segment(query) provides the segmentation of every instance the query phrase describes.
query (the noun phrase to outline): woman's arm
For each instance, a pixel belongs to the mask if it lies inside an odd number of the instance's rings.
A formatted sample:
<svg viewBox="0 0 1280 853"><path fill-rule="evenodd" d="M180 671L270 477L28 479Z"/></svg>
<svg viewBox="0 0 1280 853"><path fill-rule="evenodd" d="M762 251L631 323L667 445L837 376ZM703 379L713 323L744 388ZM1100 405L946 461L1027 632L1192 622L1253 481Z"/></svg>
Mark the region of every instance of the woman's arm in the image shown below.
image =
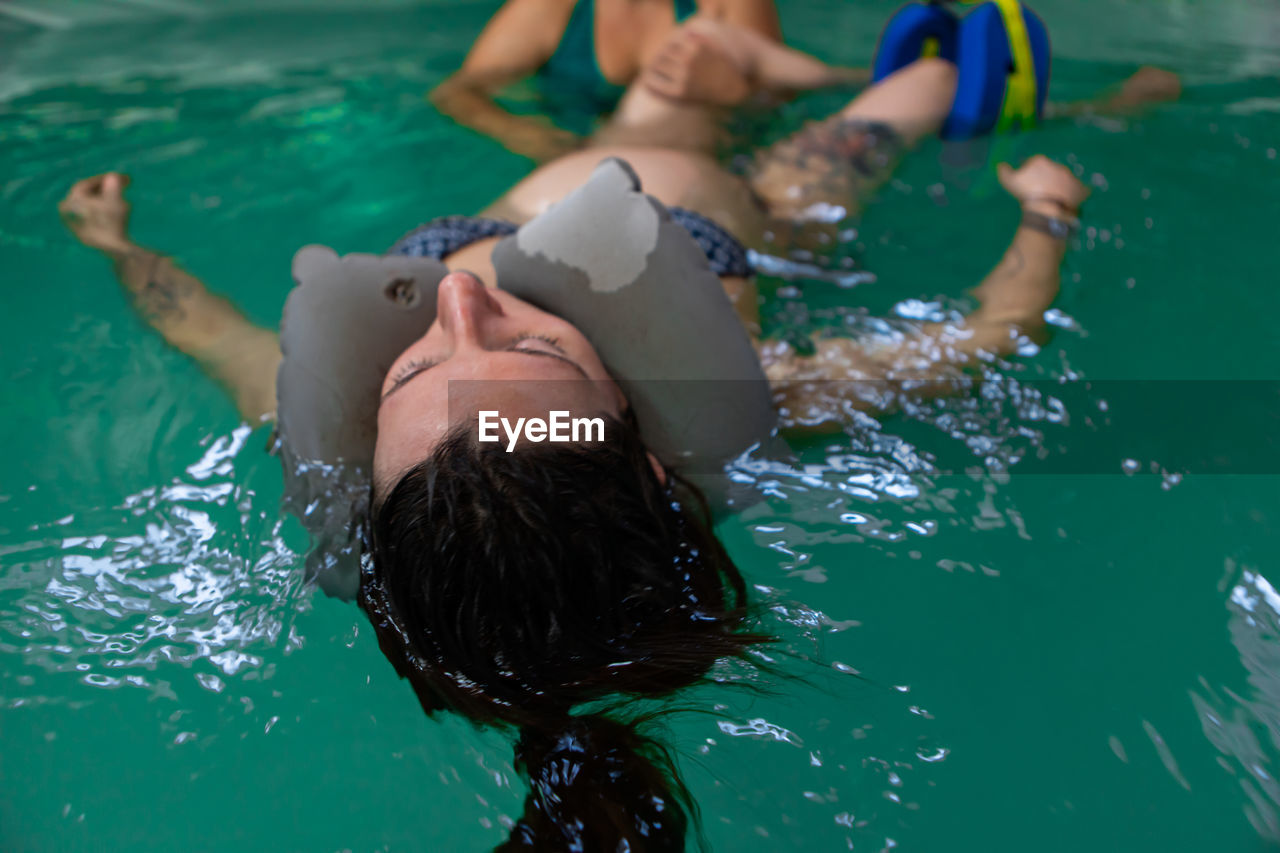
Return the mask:
<svg viewBox="0 0 1280 853"><path fill-rule="evenodd" d="M274 416L276 371L281 357L276 332L253 324L226 299L211 293L201 282L181 269L171 259L134 243L128 235L129 204L122 195L130 179L118 173L108 173L77 182L58 207L66 225L82 243L103 253L113 263L117 277L139 314L172 346L195 359L205 371L228 391L245 421L255 424Z"/></svg>
<svg viewBox="0 0 1280 853"><path fill-rule="evenodd" d="M552 125L544 119L510 114L494 100L495 93L508 84L531 75L551 57L567 24L573 3L566 3L562 17L554 6L542 0L508 0L489 22L470 50L461 68L443 81L429 95L430 102L441 112L460 124L496 140L509 150L540 162L552 159L576 147L579 140L575 135Z"/></svg>
<svg viewBox="0 0 1280 853"><path fill-rule="evenodd" d="M1044 233L1045 219L1073 219L1089 192L1067 168L1038 155L1016 170L1004 164L999 172L1002 185L1022 206L1024 217L1001 261L975 291L980 306L958 323L930 323L911 333L888 340L833 338L816 340L813 356L802 356L782 343L761 344L766 371L779 399L785 422L810 428L834 421L842 410L886 412L895 408L902 394L936 396L954 392L967 367L1016 352L1021 341L1043 335L1043 315L1058 294L1061 262L1067 246L1066 236Z"/></svg>
<svg viewBox="0 0 1280 853"><path fill-rule="evenodd" d="M1046 117L1051 118L1097 115L1125 115L1140 110L1143 106L1177 100L1181 96L1182 88L1181 80L1176 73L1153 66L1144 66L1128 78L1111 92L1087 101L1067 103L1050 103L1046 105Z"/></svg>

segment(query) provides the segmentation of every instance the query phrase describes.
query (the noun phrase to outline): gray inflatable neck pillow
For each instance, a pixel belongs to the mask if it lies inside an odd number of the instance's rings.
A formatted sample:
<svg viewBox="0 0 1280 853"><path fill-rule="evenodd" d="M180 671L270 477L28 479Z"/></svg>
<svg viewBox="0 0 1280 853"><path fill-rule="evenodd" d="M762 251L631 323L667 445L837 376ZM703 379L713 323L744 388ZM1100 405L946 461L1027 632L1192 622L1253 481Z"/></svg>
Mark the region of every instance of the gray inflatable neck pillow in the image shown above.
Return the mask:
<svg viewBox="0 0 1280 853"><path fill-rule="evenodd" d="M630 402L646 445L665 465L695 474L712 472L770 434L776 422L768 385L747 335L700 247L659 202L643 193L633 169L620 159L601 162L586 183L498 244L492 253L498 287L574 324L590 340ZM436 316L436 289L449 270L434 259L356 254L340 257L328 247L306 246L293 260L295 287L286 301L281 332L282 359L277 385L280 450L286 473L286 505L316 537L308 567L327 593L354 598L359 580L359 550L355 521L367 509L381 385L394 360L426 332Z"/></svg>

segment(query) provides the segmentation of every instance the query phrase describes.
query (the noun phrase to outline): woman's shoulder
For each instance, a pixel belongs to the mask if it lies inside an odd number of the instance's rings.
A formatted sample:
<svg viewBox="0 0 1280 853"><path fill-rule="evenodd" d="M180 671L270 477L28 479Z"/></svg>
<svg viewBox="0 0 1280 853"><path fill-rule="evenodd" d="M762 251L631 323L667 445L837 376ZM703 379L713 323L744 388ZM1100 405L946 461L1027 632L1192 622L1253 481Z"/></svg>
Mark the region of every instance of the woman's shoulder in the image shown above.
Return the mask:
<svg viewBox="0 0 1280 853"><path fill-rule="evenodd" d="M544 63L555 51L567 26L576 4L576 0L508 0L495 12L473 44L463 65L463 70L474 73L496 72L518 67L532 69Z"/></svg>

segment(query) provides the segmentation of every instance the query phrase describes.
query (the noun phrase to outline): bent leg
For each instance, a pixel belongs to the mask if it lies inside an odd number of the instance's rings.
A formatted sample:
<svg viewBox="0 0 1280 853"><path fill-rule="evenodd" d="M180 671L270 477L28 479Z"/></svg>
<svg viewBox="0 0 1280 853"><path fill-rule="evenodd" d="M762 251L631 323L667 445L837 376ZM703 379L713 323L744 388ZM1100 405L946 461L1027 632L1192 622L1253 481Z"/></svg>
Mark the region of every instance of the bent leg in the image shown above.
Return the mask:
<svg viewBox="0 0 1280 853"><path fill-rule="evenodd" d="M955 66L942 59L921 59L865 91L836 115L808 126L764 151L758 158L749 179L753 189L775 219L797 222L833 222L855 213L860 200L886 180L903 151L940 129L954 102L957 77Z"/></svg>

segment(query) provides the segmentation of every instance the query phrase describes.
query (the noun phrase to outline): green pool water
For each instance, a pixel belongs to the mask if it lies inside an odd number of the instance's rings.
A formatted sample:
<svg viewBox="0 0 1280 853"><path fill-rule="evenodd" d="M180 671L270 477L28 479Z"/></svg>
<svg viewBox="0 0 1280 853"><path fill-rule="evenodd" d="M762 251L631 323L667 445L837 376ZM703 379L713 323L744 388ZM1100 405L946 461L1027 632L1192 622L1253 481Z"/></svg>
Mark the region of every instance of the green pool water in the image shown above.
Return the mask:
<svg viewBox="0 0 1280 853"><path fill-rule="evenodd" d="M1051 342L1003 372L1029 393L1030 407L961 400L800 446L795 462L741 472L766 499L719 528L782 642L775 656L788 677L752 692L763 677L726 667L723 683L682 695L665 725L715 851L1268 851L1280 838L1280 497L1274 448L1280 283L1275 271L1280 203L1280 10L1266 2L1049 0L1038 5L1056 39L1055 97L1080 98L1152 61L1185 75L1186 98L1138 119L1057 123L995 146L924 145L883 192L848 248L877 279L849 290L821 282L764 282L773 334L953 309L1000 253L1017 213L989 184L990 157L1044 153L1070 163L1094 188L1081 244L1068 258ZM0 18L0 447L0 848L6 851L483 850L502 840L524 797L507 738L449 717L429 721L380 654L359 611L304 588L302 529L279 516L279 466L215 388L134 318L105 264L63 233L54 205L74 179L111 168L131 173L136 239L169 253L264 324L279 318L293 252L306 242L377 252L423 218L478 209L526 171L527 163L439 118L421 95L455 65L495 3L435 3L251 14L211 4L146 4L155 14L85 20L52 30ZM890 1L783 3L783 29L794 43L833 61L866 62ZM834 105L827 94L789 104L770 125L779 131ZM1238 450L1229 465L1190 461L1206 432Z"/></svg>

